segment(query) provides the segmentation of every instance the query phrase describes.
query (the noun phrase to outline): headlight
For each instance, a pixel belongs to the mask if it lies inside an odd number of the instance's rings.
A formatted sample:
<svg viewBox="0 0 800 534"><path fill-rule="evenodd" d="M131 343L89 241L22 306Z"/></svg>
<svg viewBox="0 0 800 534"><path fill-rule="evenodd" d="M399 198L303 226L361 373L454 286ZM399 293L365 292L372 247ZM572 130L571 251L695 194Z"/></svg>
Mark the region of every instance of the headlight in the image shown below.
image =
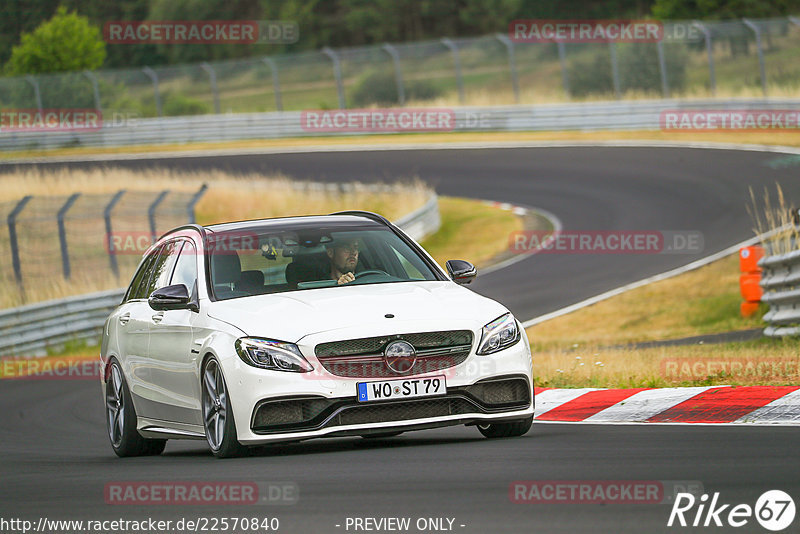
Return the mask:
<svg viewBox="0 0 800 534"><path fill-rule="evenodd" d="M477 353L479 355L487 355L504 349L514 344L520 340L520 332L515 319L510 312L489 323L483 327L481 341Z"/></svg>
<svg viewBox="0 0 800 534"><path fill-rule="evenodd" d="M257 338L241 338L236 341L235 346L237 353L242 360L249 365L270 370L303 373L313 371L313 367L303 356L299 349L295 344Z"/></svg>

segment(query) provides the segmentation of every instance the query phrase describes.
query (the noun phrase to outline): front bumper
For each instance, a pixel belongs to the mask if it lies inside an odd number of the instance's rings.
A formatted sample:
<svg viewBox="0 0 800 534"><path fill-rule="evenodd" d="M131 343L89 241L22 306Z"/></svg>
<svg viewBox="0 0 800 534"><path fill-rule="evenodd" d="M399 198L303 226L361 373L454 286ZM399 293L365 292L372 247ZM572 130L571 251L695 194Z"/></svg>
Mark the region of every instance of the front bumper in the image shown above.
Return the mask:
<svg viewBox="0 0 800 534"><path fill-rule="evenodd" d="M356 397L356 383L381 379L345 378L328 374L317 361L312 361L316 371L309 373L284 373L254 368L243 363L238 357L225 360L232 369L225 369L228 380L239 443L253 445L284 441L298 441L312 438L412 430L462 424L472 424L519 420L532 416L534 407L533 396L531 354L524 334L523 339L512 347L487 356L470 355L463 363L450 368L412 377L446 375L447 395L378 402L359 403Z"/></svg>

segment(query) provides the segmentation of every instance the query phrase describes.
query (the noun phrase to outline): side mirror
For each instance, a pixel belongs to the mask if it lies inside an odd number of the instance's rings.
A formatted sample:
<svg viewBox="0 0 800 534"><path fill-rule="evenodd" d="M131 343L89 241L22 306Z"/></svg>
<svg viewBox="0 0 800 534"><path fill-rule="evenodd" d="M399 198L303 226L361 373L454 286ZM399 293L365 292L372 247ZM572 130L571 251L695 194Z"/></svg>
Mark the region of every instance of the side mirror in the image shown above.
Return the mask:
<svg viewBox="0 0 800 534"><path fill-rule="evenodd" d="M477 275L477 270L470 262L463 260L447 260L446 265L448 273L453 281L462 285L471 283Z"/></svg>
<svg viewBox="0 0 800 534"><path fill-rule="evenodd" d="M183 309L192 309L196 308L196 304L192 301L187 288L184 284L177 284L158 289L152 293L148 300L149 305L153 310L163 311Z"/></svg>

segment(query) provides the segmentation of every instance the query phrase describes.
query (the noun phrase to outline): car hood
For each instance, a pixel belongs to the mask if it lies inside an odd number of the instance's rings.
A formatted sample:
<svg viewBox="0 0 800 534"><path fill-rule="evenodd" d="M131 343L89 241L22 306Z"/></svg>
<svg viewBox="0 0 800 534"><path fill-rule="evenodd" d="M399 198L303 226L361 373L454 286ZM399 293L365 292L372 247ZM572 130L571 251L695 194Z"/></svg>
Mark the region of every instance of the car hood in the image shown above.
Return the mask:
<svg viewBox="0 0 800 534"><path fill-rule="evenodd" d="M486 323L508 311L498 303L451 282L427 281L361 285L314 289L232 299L212 303L208 312L210 316L236 326L250 336L262 337L295 343L307 336L325 332L348 331L347 336L363 337L399 331L422 331L438 329L480 329ZM387 319L386 314L395 316Z"/></svg>

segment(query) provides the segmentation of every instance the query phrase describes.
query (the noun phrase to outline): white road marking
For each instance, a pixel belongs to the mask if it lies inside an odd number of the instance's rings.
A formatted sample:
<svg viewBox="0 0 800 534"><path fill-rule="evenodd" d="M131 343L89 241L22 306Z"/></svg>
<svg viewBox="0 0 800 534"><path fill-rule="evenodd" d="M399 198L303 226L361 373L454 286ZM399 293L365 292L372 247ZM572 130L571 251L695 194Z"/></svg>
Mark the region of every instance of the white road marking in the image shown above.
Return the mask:
<svg viewBox="0 0 800 534"><path fill-rule="evenodd" d="M734 423L800 423L800 389L795 391L775 400L768 404L734 421Z"/></svg>
<svg viewBox="0 0 800 534"><path fill-rule="evenodd" d="M581 396L586 393L597 390L599 388L583 388L579 389L557 389L549 390L536 394L535 399L535 418L543 414Z"/></svg>
<svg viewBox="0 0 800 534"><path fill-rule="evenodd" d="M677 405L715 386L699 387L663 388L642 391L599 412L585 419L584 422L619 422L623 421L634 422L643 422L651 417Z"/></svg>

